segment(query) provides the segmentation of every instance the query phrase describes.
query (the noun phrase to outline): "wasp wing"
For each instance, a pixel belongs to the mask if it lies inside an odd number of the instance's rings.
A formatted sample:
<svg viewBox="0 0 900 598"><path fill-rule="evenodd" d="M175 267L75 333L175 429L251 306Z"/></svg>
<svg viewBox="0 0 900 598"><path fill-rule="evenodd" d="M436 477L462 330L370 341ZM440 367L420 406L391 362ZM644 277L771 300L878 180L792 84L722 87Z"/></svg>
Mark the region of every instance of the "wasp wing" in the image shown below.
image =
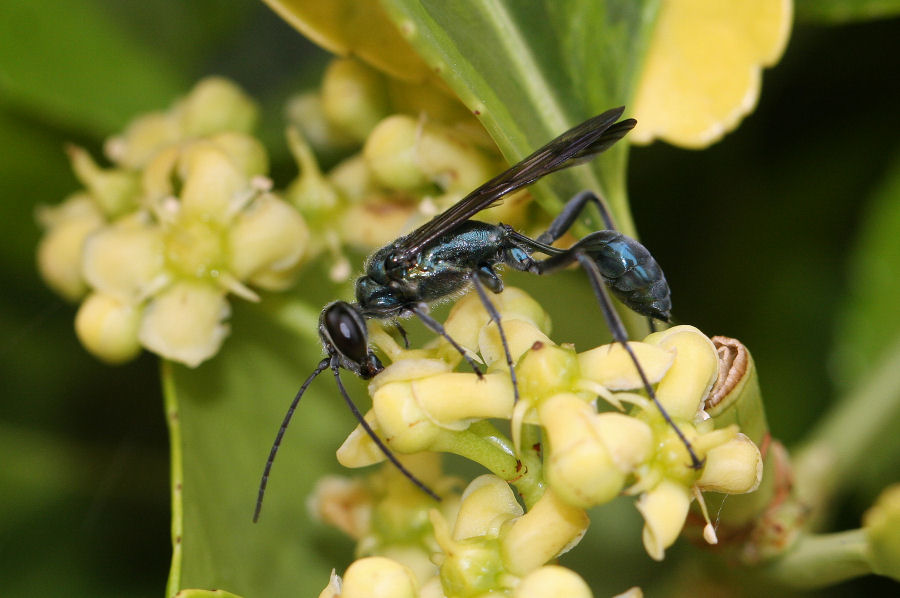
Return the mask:
<svg viewBox="0 0 900 598"><path fill-rule="evenodd" d="M586 121L562 134L524 159L477 188L455 204L402 239L397 245L391 259L396 262L410 261L428 244L441 235L455 228L482 210L497 205L505 195L535 182L546 175L584 162L607 149L631 130L637 124L633 118L617 122L625 108L619 107L605 112Z"/></svg>

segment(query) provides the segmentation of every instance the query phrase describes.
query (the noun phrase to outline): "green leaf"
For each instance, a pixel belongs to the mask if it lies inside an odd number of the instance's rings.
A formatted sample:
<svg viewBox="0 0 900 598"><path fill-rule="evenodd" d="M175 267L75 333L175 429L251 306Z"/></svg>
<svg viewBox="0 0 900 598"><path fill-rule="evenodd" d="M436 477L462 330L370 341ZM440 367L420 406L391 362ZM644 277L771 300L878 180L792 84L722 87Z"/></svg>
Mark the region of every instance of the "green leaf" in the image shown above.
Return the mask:
<svg viewBox="0 0 900 598"><path fill-rule="evenodd" d="M211 591L207 590L187 589L188 590L183 590L177 593L176 598L239 598L241 597L223 590L215 590Z"/></svg>
<svg viewBox="0 0 900 598"><path fill-rule="evenodd" d="M256 307L236 304L232 323L233 335L216 358L194 370L168 363L163 370L173 458L173 535L175 547L168 596L181 588L225 588L241 595L274 597L316 595L328 582L331 569L344 567L352 554L350 541L310 520L305 504L317 478L337 467L335 451L355 424L340 399L329 371L313 384L301 402L273 469L260 522L251 523L260 476L276 432L295 390L322 357L315 324L319 310L294 304L291 313L278 317L292 319L302 337L290 332Z"/></svg>
<svg viewBox="0 0 900 598"><path fill-rule="evenodd" d="M0 6L0 91L2 101L38 119L78 131L104 135L120 127L137 113L167 105L189 84L184 74L160 58L160 53L155 45L141 43L123 27L116 23L98 3L87 0L38 0L26 2L3 0Z"/></svg>
<svg viewBox="0 0 900 598"><path fill-rule="evenodd" d="M797 0L795 7L798 21L839 23L853 21L881 19L894 17L900 14L900 1L896 0Z"/></svg>
<svg viewBox="0 0 900 598"><path fill-rule="evenodd" d="M846 389L859 383L860 379L895 341L900 340L900 321L897 317L897 299L900 295L900 154L888 171L883 183L869 203L860 230L859 241L849 264L848 295L837 329L834 363L837 383L841 388Z"/></svg>
<svg viewBox="0 0 900 598"><path fill-rule="evenodd" d="M382 0L382 4L403 35L462 100L478 116L510 162L518 160L573 125L605 110L629 102L658 4L657 0L611 0L607 2L584 0L530 2L462 0L456 2L399 0ZM634 231L624 192L625 144L620 144L586 168L572 169L553 178L554 197L542 184L535 189L540 200L553 211L555 203L586 187L604 190L620 229L631 235Z"/></svg>

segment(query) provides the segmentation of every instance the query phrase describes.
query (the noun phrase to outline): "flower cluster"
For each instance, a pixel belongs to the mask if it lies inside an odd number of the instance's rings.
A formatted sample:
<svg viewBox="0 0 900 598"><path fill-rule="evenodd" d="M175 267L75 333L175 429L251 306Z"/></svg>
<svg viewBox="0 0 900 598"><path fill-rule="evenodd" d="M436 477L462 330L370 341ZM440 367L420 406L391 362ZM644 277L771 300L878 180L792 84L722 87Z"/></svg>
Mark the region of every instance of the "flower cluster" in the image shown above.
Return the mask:
<svg viewBox="0 0 900 598"><path fill-rule="evenodd" d="M38 250L39 268L49 285L70 300L83 300L76 317L76 331L84 346L109 363L130 360L142 347L193 367L215 354L227 334L228 292L255 301L258 295L250 287L275 291L291 284L306 250L308 231L301 214L270 190L267 152L250 133L257 114L253 103L232 83L215 77L202 81L167 111L145 115L131 123L123 134L108 141L104 150L114 166L106 169L99 167L83 148L69 149L74 171L86 188L55 207L42 209L38 216L46 231Z"/></svg>
<svg viewBox="0 0 900 598"><path fill-rule="evenodd" d="M366 251L385 245L446 208L505 167L500 154L477 120L454 97L433 85L407 83L388 77L352 58L335 59L326 70L320 90L295 96L288 104L289 131L288 140L301 174L287 189L286 196L306 218L314 232L310 251L330 253L332 260L331 278L338 281L348 278L351 270L341 251L346 246ZM480 218L516 224L523 222L522 203L531 197L525 192L509 197L502 205L484 212ZM324 173L315 156L348 155Z"/></svg>
<svg viewBox="0 0 900 598"><path fill-rule="evenodd" d="M645 394L635 365L621 345L606 345L578 353L572 345L558 345L549 338L549 319L539 304L519 289L509 288L492 299L498 309L518 377L520 400L516 402L498 331L474 293L457 302L444 326L462 347L488 365L483 380L469 372L453 372L461 357L441 339L420 350L404 350L377 325L371 327L371 338L393 362L369 384L374 407L366 418L391 449L403 455L451 452L470 458L493 472L473 481L461 496L457 514L431 512L435 546L430 557L437 567L431 577L396 575L410 596L479 596L502 590L516 596L568 596L591 595L573 572L547 564L577 544L589 525L586 510L622 495L637 496L636 507L644 518L643 541L648 554L659 561L681 532L693 500L707 521L704 537L710 544L718 541L706 512L702 491L737 494L754 491L763 475L759 448L732 423L719 424L704 410L719 373L719 356L712 342L692 326L679 326L649 335L644 341L629 343L663 406L705 466L693 470L687 447ZM352 467L368 465L384 458L359 426L337 452L340 463ZM368 575L386 565L380 559L358 567ZM487 419L509 421L509 439ZM400 571L409 566L402 558L393 558L390 567ZM582 589L543 591L531 587L570 588ZM525 512L513 494L513 487L525 504ZM366 551L366 556L386 557L386 553ZM598 396L608 407L598 410ZM363 575L351 567L347 576Z"/></svg>
<svg viewBox="0 0 900 598"><path fill-rule="evenodd" d="M282 191L272 191L266 150L252 134L257 108L238 87L220 78L205 79L167 111L141 116L104 146L111 168L101 168L83 148L68 150L75 173L85 188L54 207L42 207L37 216L46 231L38 249L38 265L49 286L71 301L82 301L76 320L76 331L85 348L110 363L127 362L143 348L193 367L214 356L228 333L229 293L255 302L259 291L280 291L292 286L303 263L324 252L332 256L331 278L345 281L352 272L343 247L368 251L387 243L454 202L503 168L501 157L475 119L455 99L432 86L396 82L351 59L337 59L327 70L320 91L297 96L288 103L288 143L301 173ZM522 193L484 215L516 224L523 219L520 203L529 197ZM325 174L316 155L345 156Z"/></svg>

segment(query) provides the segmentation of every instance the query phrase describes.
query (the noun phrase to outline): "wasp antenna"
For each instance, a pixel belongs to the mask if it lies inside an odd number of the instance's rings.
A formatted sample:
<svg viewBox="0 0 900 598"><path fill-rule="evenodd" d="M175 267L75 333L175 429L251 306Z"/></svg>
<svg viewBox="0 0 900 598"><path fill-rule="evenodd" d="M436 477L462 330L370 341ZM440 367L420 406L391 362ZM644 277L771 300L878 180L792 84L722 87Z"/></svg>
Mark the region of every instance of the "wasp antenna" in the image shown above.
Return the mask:
<svg viewBox="0 0 900 598"><path fill-rule="evenodd" d="M294 412L301 398L312 381L329 366L331 359L326 357L318 364L314 370L301 386L291 403L282 422L272 446L266 463L259 487L257 499L252 522L257 523L261 510L265 491L269 475L275 458L286 430L292 418Z"/></svg>
<svg viewBox="0 0 900 598"><path fill-rule="evenodd" d="M441 501L440 497L413 474L401 463L393 453L378 436L366 420L353 401L350 397L342 383L340 376L340 371L338 365L331 365L333 370L336 382L343 397L348 406L355 417L366 432L382 452L401 473L411 482L421 490L437 501Z"/></svg>

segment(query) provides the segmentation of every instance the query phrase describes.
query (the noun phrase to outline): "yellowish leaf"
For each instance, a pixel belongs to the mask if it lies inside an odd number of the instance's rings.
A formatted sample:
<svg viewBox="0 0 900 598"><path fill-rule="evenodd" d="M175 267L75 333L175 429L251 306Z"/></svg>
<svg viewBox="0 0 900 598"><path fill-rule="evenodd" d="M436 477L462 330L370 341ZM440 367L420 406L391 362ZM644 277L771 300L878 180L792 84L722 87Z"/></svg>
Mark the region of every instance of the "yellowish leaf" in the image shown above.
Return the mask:
<svg viewBox="0 0 900 598"><path fill-rule="evenodd" d="M702 148L714 142L736 127L740 120L754 108L759 94L762 68L774 64L783 53L791 28L793 9L792 0L662 0L655 30L651 39L633 105L638 124L629 137L632 142L647 143L657 138L685 148Z"/></svg>
<svg viewBox="0 0 900 598"><path fill-rule="evenodd" d="M401 80L421 82L431 77L429 69L386 16L376 0L263 0L282 18L311 40L326 49L341 56L354 55L382 71Z"/></svg>

